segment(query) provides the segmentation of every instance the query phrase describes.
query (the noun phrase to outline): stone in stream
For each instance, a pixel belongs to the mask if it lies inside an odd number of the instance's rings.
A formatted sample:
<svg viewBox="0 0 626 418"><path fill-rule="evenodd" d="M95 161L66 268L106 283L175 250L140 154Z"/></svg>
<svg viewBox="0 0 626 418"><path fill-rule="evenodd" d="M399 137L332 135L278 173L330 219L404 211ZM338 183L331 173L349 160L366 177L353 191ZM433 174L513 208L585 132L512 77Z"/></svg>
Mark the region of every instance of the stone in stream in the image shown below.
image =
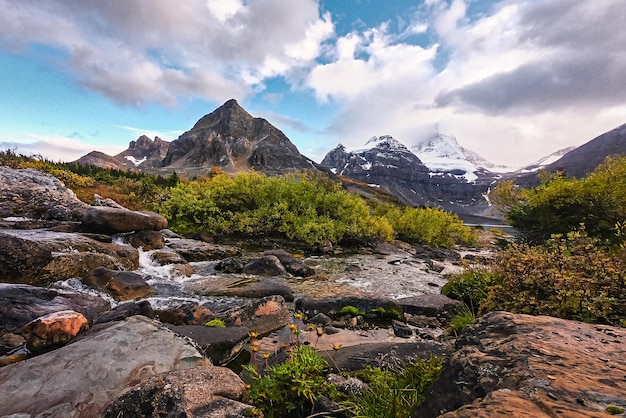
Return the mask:
<svg viewBox="0 0 626 418"><path fill-rule="evenodd" d="M282 296L275 295L266 297L259 299L253 299L242 305L230 308L226 312L220 313L219 317L229 326L237 326L246 328L247 330L257 332L262 335L266 334L284 327L291 322L291 314L285 300Z"/></svg>
<svg viewBox="0 0 626 418"><path fill-rule="evenodd" d="M84 211L81 218L81 227L84 231L89 232L103 233L112 235L117 233L121 233L146 230L153 230L157 231L167 228L167 220L162 216L154 212L138 211L133 211L128 209L103 206L91 206Z"/></svg>
<svg viewBox="0 0 626 418"><path fill-rule="evenodd" d="M140 383L155 375L175 370L192 368L203 364L207 361L192 343L176 335L156 321L140 316L133 316L123 321L96 326L70 344L36 357L0 368L0 399L12 401L0 403L0 416L19 414L23 416L96 417L102 414L107 405L131 387Z"/></svg>
<svg viewBox="0 0 626 418"><path fill-rule="evenodd" d="M136 248L141 248L145 251L147 251L164 248L165 242L163 235L159 231L149 230L143 230L135 232L128 237L128 243L132 246Z"/></svg>
<svg viewBox="0 0 626 418"><path fill-rule="evenodd" d="M243 274L270 276L282 276L288 274L285 268L277 257L273 255L265 255L258 259L255 259L246 264L242 270Z"/></svg>
<svg viewBox="0 0 626 418"><path fill-rule="evenodd" d="M260 298L268 296L277 295L281 296L287 301L293 301L294 297L288 282L284 278L278 277L271 277L259 276L254 278L246 277L213 277L197 279L186 283L185 290L201 295L212 296L226 296L246 298Z"/></svg>
<svg viewBox="0 0 626 418"><path fill-rule="evenodd" d="M25 338L27 348L32 352L41 352L65 344L82 332L89 328L89 322L83 314L70 310L66 310L48 314L40 317L28 323L20 330L20 334Z"/></svg>
<svg viewBox="0 0 626 418"><path fill-rule="evenodd" d="M315 275L315 269L314 269L287 252L283 250L271 250L262 252L264 256L273 256L277 257L286 270L286 271L295 276L300 277L309 277Z"/></svg>
<svg viewBox="0 0 626 418"><path fill-rule="evenodd" d="M191 239L178 239L172 238L167 240L167 246L172 250L176 252L189 262L197 262L223 259L229 257L237 256L241 254L241 250L237 247L226 245L213 244Z"/></svg>
<svg viewBox="0 0 626 418"><path fill-rule="evenodd" d="M185 303L178 306L156 310L155 314L161 322L176 325L202 325L209 321L215 317L214 313L209 309L194 303Z"/></svg>
<svg viewBox="0 0 626 418"><path fill-rule="evenodd" d="M83 283L91 287L107 290L115 299L121 301L141 298L152 294L152 289L148 283L139 274L131 272L111 270L104 267L98 267L90 272L88 276L83 279Z"/></svg>
<svg viewBox="0 0 626 418"><path fill-rule="evenodd" d="M242 327L231 327L221 328L209 327L202 325L172 325L168 327L178 334L188 337L198 344L206 357L210 358L214 365L222 365L227 363L238 355L248 341L248 335L249 329Z"/></svg>
<svg viewBox="0 0 626 418"><path fill-rule="evenodd" d="M120 321L132 316L141 315L150 318L154 318L155 314L149 302L145 300L138 302L132 301L121 304L110 310L98 316L94 322L94 324L98 324L116 321Z"/></svg>

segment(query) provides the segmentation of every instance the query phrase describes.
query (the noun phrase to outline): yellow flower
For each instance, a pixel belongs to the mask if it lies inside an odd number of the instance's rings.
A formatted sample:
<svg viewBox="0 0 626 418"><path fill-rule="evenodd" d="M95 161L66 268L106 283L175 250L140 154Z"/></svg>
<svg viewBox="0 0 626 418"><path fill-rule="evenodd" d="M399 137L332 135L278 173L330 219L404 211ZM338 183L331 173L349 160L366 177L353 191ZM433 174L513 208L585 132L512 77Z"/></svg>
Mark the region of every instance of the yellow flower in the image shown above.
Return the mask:
<svg viewBox="0 0 626 418"><path fill-rule="evenodd" d="M265 353L261 354L261 357L264 359L268 359L270 356L270 354L268 353Z"/></svg>
<svg viewBox="0 0 626 418"><path fill-rule="evenodd" d="M256 345L250 345L250 350L253 352L257 352L259 349L260 348Z"/></svg>
<svg viewBox="0 0 626 418"><path fill-rule="evenodd" d="M341 349L342 347L342 345L340 344L333 344L332 348L336 351Z"/></svg>
<svg viewBox="0 0 626 418"><path fill-rule="evenodd" d="M316 328L316 332L318 336L322 336L324 332L323 328Z"/></svg>
<svg viewBox="0 0 626 418"><path fill-rule="evenodd" d="M255 332L251 331L249 332L248 333L248 334L251 339L255 339L258 338L259 334L259 332Z"/></svg>

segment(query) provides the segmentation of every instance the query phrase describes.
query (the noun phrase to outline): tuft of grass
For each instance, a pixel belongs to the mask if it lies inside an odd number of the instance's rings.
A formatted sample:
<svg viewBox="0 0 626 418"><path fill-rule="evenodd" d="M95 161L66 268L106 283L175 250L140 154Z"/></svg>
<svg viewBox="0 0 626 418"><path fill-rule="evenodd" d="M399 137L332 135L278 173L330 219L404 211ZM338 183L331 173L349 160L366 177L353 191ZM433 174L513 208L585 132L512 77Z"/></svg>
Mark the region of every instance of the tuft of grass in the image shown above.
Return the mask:
<svg viewBox="0 0 626 418"><path fill-rule="evenodd" d="M222 328L226 328L226 324L225 323L222 319L216 318L213 319L209 321L204 324L207 327Z"/></svg>
<svg viewBox="0 0 626 418"><path fill-rule="evenodd" d="M468 325L476 321L476 316L473 310L465 305L455 312L450 318L448 323L448 327L453 331L455 335L459 335L460 331Z"/></svg>

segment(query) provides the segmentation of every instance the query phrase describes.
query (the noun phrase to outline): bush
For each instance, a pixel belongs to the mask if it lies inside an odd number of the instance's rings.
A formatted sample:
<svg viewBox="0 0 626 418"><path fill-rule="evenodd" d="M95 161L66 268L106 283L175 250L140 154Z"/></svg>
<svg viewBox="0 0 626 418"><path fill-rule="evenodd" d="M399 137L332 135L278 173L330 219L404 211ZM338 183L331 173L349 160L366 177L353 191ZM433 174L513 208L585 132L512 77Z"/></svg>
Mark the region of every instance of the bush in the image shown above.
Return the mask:
<svg viewBox="0 0 626 418"><path fill-rule="evenodd" d="M457 215L432 208L418 208L381 205L376 209L376 213L386 218L392 226L395 232L395 237L406 242L416 244L422 244L437 247L451 247L458 243L473 246L477 245L478 241L475 231L464 225Z"/></svg>
<svg viewBox="0 0 626 418"><path fill-rule="evenodd" d="M548 315L566 319L623 325L626 318L626 254L623 249L614 250L601 246L599 241L589 236L584 230L569 233L565 236L556 235L543 245L532 247L526 244L515 244L497 254L495 268L500 282L491 286L487 297L481 305L481 311L504 310L516 313L524 313L536 315Z"/></svg>
<svg viewBox="0 0 626 418"><path fill-rule="evenodd" d="M502 280L498 274L491 270L484 268L482 269L472 269L464 271L463 273L452 276L446 284L442 288L441 293L449 297L463 302L474 314L478 313L480 307L484 302L489 294L491 287L498 284L501 284Z"/></svg>

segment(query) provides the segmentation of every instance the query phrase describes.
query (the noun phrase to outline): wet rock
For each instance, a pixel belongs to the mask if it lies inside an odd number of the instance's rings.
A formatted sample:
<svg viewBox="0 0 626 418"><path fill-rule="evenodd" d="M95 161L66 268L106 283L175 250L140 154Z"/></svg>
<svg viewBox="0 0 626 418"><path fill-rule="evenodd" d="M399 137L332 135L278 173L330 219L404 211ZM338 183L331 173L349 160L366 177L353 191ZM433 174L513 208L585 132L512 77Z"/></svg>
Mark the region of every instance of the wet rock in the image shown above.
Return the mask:
<svg viewBox="0 0 626 418"><path fill-rule="evenodd" d="M457 251L451 250L442 249L434 248L422 245L416 245L415 248L416 253L415 257L419 259L428 260L440 261L440 262L448 260L455 261L461 261L461 255Z"/></svg>
<svg viewBox="0 0 626 418"><path fill-rule="evenodd" d="M251 261L244 266L242 273L247 274L255 275L272 276L280 276L288 274L285 268L281 263L279 259L275 256L272 255L268 255Z"/></svg>
<svg viewBox="0 0 626 418"><path fill-rule="evenodd" d="M17 349L25 345L26 339L21 335L13 333L6 333L0 337L0 356L4 356L12 353Z"/></svg>
<svg viewBox="0 0 626 418"><path fill-rule="evenodd" d="M258 300L253 299L239 306L233 307L218 315L229 325L236 326L241 326L263 335L284 327L291 322L291 314L285 300L282 296L269 296Z"/></svg>
<svg viewBox="0 0 626 418"><path fill-rule="evenodd" d="M73 277L84 277L93 269L99 266L119 269L134 270L138 268L138 252L132 247L110 243L104 243L81 234L55 232L43 230L0 230L0 280L13 283L23 283L37 285L45 285L58 280L62 280Z"/></svg>
<svg viewBox="0 0 626 418"><path fill-rule="evenodd" d="M295 276L300 277L309 277L314 275L315 271L314 269L287 252L283 250L272 250L263 252L263 256L273 256L277 257L286 270L286 271Z"/></svg>
<svg viewBox="0 0 626 418"><path fill-rule="evenodd" d="M158 231L167 227L167 220L162 216L154 212L134 211L126 209L103 206L93 206L86 209L83 214L81 219L83 231L102 233L113 235L117 233L121 233L146 230L153 230Z"/></svg>
<svg viewBox="0 0 626 418"><path fill-rule="evenodd" d="M175 370L195 367L207 361L193 344L178 336L155 321L141 316L134 316L123 321L95 327L72 343L55 350L0 369L0 399L11 399L11 402L0 402L0 416L19 414L27 416L99 417L108 404L128 389L154 375Z"/></svg>
<svg viewBox="0 0 626 418"><path fill-rule="evenodd" d="M191 265L180 255L170 250L164 250L162 251L155 251L151 253L151 259L157 263L162 266L169 265L173 264L172 271L173 274L176 274L189 277L196 272L195 268Z"/></svg>
<svg viewBox="0 0 626 418"><path fill-rule="evenodd" d="M492 312L480 318L466 329L456 343L456 348L441 376L432 386L426 401L415 413L415 417L435 417L450 410L444 417L539 416L606 416L605 408L612 401L619 399L626 401L622 384L626 371L626 330L621 328L583 323L542 316L517 315L504 312ZM589 389L603 396L595 396L593 401L585 401Z"/></svg>
<svg viewBox="0 0 626 418"><path fill-rule="evenodd" d="M421 295L398 299L398 303L400 303L406 313L413 315L421 315L441 319L446 319L446 316L452 311L461 307L463 303L441 294L427 294L425 295Z"/></svg>
<svg viewBox="0 0 626 418"><path fill-rule="evenodd" d="M35 219L46 219L60 221L77 221L88 205L80 201L72 191L64 186L61 181L52 176L33 169L13 169L4 166L0 166L0 207L0 218L13 217L19 217Z"/></svg>
<svg viewBox="0 0 626 418"><path fill-rule="evenodd" d="M249 298L260 298L273 295L279 295L288 301L293 301L294 297L288 283L284 278L276 277L261 277L256 278L242 277L214 277L198 279L187 283L185 287L186 290L197 294L211 296L227 296Z"/></svg>
<svg viewBox="0 0 626 418"><path fill-rule="evenodd" d="M241 273L248 261L241 258L235 257L230 257L220 261L215 265L215 269L224 273L235 274Z"/></svg>
<svg viewBox="0 0 626 418"><path fill-rule="evenodd" d="M393 320L392 323L392 328L394 332L394 335L401 338L409 338L414 335L413 334L413 330L411 327L404 323L397 320Z"/></svg>
<svg viewBox="0 0 626 418"><path fill-rule="evenodd" d="M110 310L98 316L94 323L95 324L99 324L116 321L120 321L132 316L141 315L150 318L154 318L155 314L149 302L144 300L140 302L128 302L121 304Z"/></svg>
<svg viewBox="0 0 626 418"><path fill-rule="evenodd" d="M144 230L142 231L138 231L132 234L128 238L128 243L136 248L141 248L145 251L147 251L164 248L165 242L163 235L159 231L149 230Z"/></svg>
<svg viewBox="0 0 626 418"><path fill-rule="evenodd" d="M322 313L318 313L306 321L309 323L315 324L319 325L324 326L328 325L332 323L332 319L328 316Z"/></svg>
<svg viewBox="0 0 626 418"><path fill-rule="evenodd" d="M41 316L51 313L67 310L71 310L82 313L91 323L100 313L107 311L111 308L110 303L98 296L79 293L59 293L53 290L26 285L0 283L0 334L14 331Z"/></svg>
<svg viewBox="0 0 626 418"><path fill-rule="evenodd" d="M136 299L148 296L152 293L152 289L148 283L139 274L126 271L118 271L112 270L102 267L98 267L90 272L90 274L82 281L88 286L101 289L106 289L115 299L120 301L127 300Z"/></svg>
<svg viewBox="0 0 626 418"><path fill-rule="evenodd" d="M168 327L178 334L185 336L190 338L198 344L206 357L210 358L214 365L222 365L227 363L239 354L247 342L249 329L242 327L229 327L223 328L209 327L202 325L173 325Z"/></svg>
<svg viewBox="0 0 626 418"><path fill-rule="evenodd" d="M190 303L187 303L179 306L155 311L155 313L161 322L176 325L202 325L209 321L215 317L214 313L209 309L199 305Z"/></svg>
<svg viewBox="0 0 626 418"><path fill-rule="evenodd" d="M405 312L405 316L407 320L407 323L416 327L426 328L440 328L442 325L440 321L436 318L428 316L422 315L412 315Z"/></svg>
<svg viewBox="0 0 626 418"><path fill-rule="evenodd" d="M85 316L80 313L70 310L66 310L48 314L40 317L30 322L23 327L20 332L26 340L27 348L32 352L39 352L65 344L82 332L89 328L88 321Z"/></svg>
<svg viewBox="0 0 626 418"><path fill-rule="evenodd" d="M142 384L121 396L108 406L102 417L107 418L114 418L130 416L155 418L164 416L173 417L201 418L208 417L235 417L254 416L254 408L241 402L245 386L242 380L232 371L223 367L205 366L191 369L176 371L152 377Z"/></svg>
<svg viewBox="0 0 626 418"><path fill-rule="evenodd" d="M167 246L182 256L186 260L189 262L193 262L217 260L240 255L240 251L237 247L225 245L213 244L190 239L168 239Z"/></svg>
<svg viewBox="0 0 626 418"><path fill-rule="evenodd" d="M364 295L361 297L345 296L341 296L333 298L323 298L319 299L308 297L300 298L296 300L296 310L302 311L308 316L312 316L318 313L323 313L332 317L337 317L340 313L341 309L345 307L351 306L364 313L371 313L377 310L382 318L384 313L388 313L390 317L394 317L398 314L402 314L402 307L395 301L391 299L372 295Z"/></svg>
<svg viewBox="0 0 626 418"><path fill-rule="evenodd" d="M396 370L401 367L416 359L422 359L427 360L433 357L447 358L450 354L450 347L442 343L421 341L419 342L383 342L367 344L362 344L344 347L336 351L332 350L324 351L320 353L328 362L330 366L342 372L346 372L360 370L367 368L368 366Z"/></svg>

